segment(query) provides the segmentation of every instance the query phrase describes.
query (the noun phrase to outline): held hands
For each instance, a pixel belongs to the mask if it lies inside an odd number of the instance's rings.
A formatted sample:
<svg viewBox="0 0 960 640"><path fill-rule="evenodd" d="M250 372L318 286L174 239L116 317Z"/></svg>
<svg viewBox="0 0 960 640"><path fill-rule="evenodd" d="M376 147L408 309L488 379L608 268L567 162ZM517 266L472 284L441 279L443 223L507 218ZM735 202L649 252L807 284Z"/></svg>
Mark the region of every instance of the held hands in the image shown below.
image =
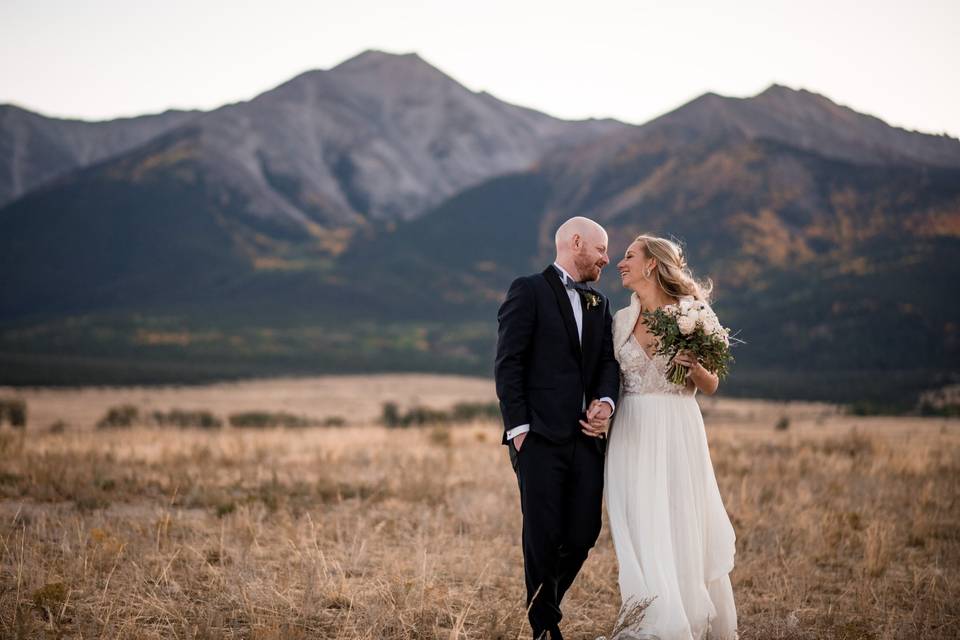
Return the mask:
<svg viewBox="0 0 960 640"><path fill-rule="evenodd" d="M587 410L586 414L587 420L580 420L583 434L593 437L605 437L609 429L609 424L612 413L612 408L607 402L603 402L599 400L593 400Z"/></svg>
<svg viewBox="0 0 960 640"><path fill-rule="evenodd" d="M587 411L587 417L589 421L599 417L600 420L608 420L612 414L612 409L609 403L595 399L591 403Z"/></svg>
<svg viewBox="0 0 960 640"><path fill-rule="evenodd" d="M586 415L587 421L580 420L583 433L589 436L603 438L609 430L612 408L609 403L598 400L593 400L587 410ZM528 433L526 432L513 437L512 441L517 452L521 450L524 441Z"/></svg>

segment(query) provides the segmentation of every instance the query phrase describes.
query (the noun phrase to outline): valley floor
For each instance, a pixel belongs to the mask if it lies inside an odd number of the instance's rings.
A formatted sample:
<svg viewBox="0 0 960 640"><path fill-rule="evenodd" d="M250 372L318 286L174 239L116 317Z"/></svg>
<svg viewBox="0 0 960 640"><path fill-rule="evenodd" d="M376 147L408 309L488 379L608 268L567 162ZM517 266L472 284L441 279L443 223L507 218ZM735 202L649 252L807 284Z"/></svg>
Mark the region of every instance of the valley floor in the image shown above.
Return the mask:
<svg viewBox="0 0 960 640"><path fill-rule="evenodd" d="M25 431L0 427L0 638L362 638L390 640L425 638L513 639L526 636L517 488L495 423L392 429L375 424L384 401L448 408L458 401L486 402L494 398L489 380L434 376L353 376L261 381L181 388L24 389L15 393L28 402L30 421ZM851 417L830 405L702 398L717 481L738 536L733 582L744 640L819 638L956 638L960 629L960 420ZM342 427L201 430L137 426L127 429L95 429L94 425L110 407L130 403L143 410L205 409L221 416L237 411L286 411L319 419L340 416L348 423ZM619 607L615 558L607 527L565 603L564 635L583 640L610 633Z"/></svg>

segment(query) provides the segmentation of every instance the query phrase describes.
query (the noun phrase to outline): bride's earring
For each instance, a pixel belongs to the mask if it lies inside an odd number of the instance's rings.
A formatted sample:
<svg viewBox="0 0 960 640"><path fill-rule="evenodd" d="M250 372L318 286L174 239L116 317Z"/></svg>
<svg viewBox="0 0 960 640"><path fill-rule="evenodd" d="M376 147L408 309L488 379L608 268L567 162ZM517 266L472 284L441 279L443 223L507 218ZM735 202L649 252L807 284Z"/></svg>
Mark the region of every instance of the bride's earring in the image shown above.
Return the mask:
<svg viewBox="0 0 960 640"><path fill-rule="evenodd" d="M645 268L643 272L643 275L645 279L649 279L651 274L651 270L649 268Z"/></svg>

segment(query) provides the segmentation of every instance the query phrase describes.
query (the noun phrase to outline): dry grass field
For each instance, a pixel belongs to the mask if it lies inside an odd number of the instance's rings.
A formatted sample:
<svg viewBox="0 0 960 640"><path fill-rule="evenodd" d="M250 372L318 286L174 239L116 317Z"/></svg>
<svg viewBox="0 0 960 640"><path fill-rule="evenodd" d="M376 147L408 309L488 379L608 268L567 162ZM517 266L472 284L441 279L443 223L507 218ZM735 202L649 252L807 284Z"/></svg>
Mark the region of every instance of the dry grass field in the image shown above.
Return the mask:
<svg viewBox="0 0 960 640"><path fill-rule="evenodd" d="M526 639L517 488L495 423L388 430L375 424L384 400L446 409L459 400L488 401L494 397L490 381L441 376L370 376L258 381L188 388L48 390L0 390L0 397L20 396L29 404L27 429L0 428L0 638L225 638ZM729 400L703 399L711 451L723 497L737 533L737 564L732 576L744 640L819 638L960 638L960 420L851 417L828 405ZM95 429L109 407L131 403L142 410L207 409L220 416L247 410L284 411L320 419L338 415L348 421L341 427L200 430L145 425L124 429ZM568 638L592 640L611 631L619 606L614 552L606 529L565 603L564 631Z"/></svg>

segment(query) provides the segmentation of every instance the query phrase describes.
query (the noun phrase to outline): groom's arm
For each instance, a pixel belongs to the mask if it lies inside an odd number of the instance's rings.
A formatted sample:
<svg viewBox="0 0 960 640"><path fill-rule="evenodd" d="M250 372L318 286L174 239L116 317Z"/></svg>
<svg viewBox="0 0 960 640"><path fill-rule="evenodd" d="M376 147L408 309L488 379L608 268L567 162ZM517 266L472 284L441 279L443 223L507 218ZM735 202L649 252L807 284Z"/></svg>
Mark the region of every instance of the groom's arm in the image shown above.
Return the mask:
<svg viewBox="0 0 960 640"><path fill-rule="evenodd" d="M525 371L527 364L527 355L532 337L536 318L536 306L533 292L528 281L524 278L517 278L511 285L498 313L498 337L495 370L496 390L506 431L529 423L530 419L525 390Z"/></svg>

